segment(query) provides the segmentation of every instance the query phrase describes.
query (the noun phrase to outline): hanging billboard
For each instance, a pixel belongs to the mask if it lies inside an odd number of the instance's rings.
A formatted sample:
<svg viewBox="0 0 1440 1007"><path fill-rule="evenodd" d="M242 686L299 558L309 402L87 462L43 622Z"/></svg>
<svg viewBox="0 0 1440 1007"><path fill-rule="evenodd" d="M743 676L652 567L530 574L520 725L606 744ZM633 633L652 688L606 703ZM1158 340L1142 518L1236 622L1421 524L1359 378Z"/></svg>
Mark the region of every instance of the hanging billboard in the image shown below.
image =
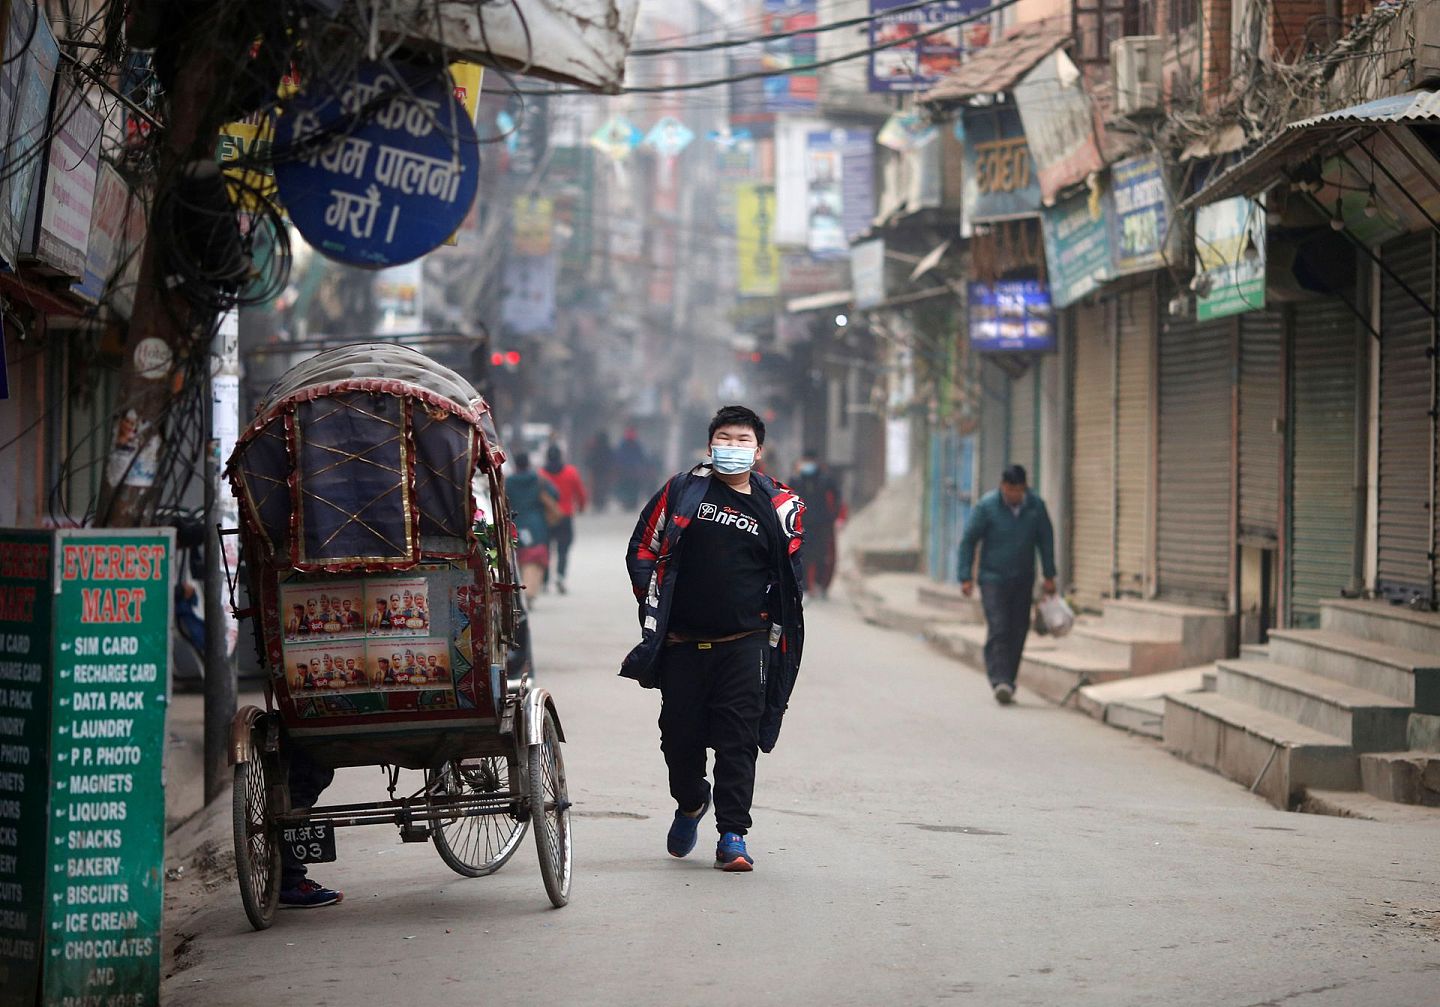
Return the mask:
<svg viewBox="0 0 1440 1007"><path fill-rule="evenodd" d="M774 112L813 111L818 103L818 76L812 68L816 61L817 37L813 34L799 34L762 43L760 62L762 70L785 72L763 79L762 83L766 110ZM817 0L764 0L765 34L781 34L814 28L818 22Z"/></svg>
<svg viewBox="0 0 1440 1007"><path fill-rule="evenodd" d="M975 350L985 352L1047 352L1056 349L1056 338L1050 293L1045 283L1034 280L1001 280L992 284L972 283L968 285L968 315L970 344Z"/></svg>
<svg viewBox="0 0 1440 1007"><path fill-rule="evenodd" d="M1041 214L1048 275L1054 308L1066 307L1097 289L1114 276L1110 242L1109 195L1102 189L1083 191L1048 208Z"/></svg>
<svg viewBox="0 0 1440 1007"><path fill-rule="evenodd" d="M1203 321L1247 312L1265 307L1266 237L1266 214L1262 204L1242 195L1198 208L1195 219L1195 236L1198 273L1202 288L1197 291L1196 318Z"/></svg>
<svg viewBox="0 0 1440 1007"><path fill-rule="evenodd" d="M736 240L738 263L738 293L743 296L772 297L779 294L780 265L778 249L772 238L776 209L776 194L773 186L760 183L746 183L736 186L737 219Z"/></svg>
<svg viewBox="0 0 1440 1007"><path fill-rule="evenodd" d="M990 41L990 25L987 17L919 38L922 33L947 23L955 22L990 6L983 0L944 0L918 7L910 0L870 0L870 47L868 75L870 92L914 92L926 90L960 65L966 52L985 47Z"/></svg>
<svg viewBox="0 0 1440 1007"><path fill-rule="evenodd" d="M1038 178L1019 114L1013 104L966 109L957 127L957 137L963 142L963 216L970 224L1038 215L1042 201Z"/></svg>
<svg viewBox="0 0 1440 1007"><path fill-rule="evenodd" d="M806 246L813 255L822 258L848 258L850 241L870 227L874 215L873 142L871 133L863 130L826 129L809 132L806 145Z"/></svg>
<svg viewBox="0 0 1440 1007"><path fill-rule="evenodd" d="M1159 159L1147 154L1116 162L1111 168L1111 187L1113 196L1112 241L1116 274L1126 274L1159 268L1165 264L1164 247L1170 219L1171 209Z"/></svg>

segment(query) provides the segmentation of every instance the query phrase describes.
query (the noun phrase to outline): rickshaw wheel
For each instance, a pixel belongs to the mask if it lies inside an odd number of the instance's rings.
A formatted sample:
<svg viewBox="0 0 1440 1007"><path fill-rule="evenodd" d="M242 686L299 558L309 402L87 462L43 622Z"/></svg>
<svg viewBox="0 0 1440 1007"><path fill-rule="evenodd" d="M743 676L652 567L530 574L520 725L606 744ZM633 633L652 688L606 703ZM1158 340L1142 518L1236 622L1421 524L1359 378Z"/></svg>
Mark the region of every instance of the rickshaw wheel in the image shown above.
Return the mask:
<svg viewBox="0 0 1440 1007"><path fill-rule="evenodd" d="M482 877L493 873L505 864L519 847L527 831L528 822L509 815L483 815L438 821L432 832L432 841L442 860L456 873L466 877ZM518 766L513 774L505 757L485 757L444 763L435 774L431 793L452 794L468 793L483 794L509 789L512 793L518 792Z"/></svg>
<svg viewBox="0 0 1440 1007"><path fill-rule="evenodd" d="M555 908L563 907L568 903L572 872L572 853L568 793L562 755L553 716L547 708L544 714L542 742L529 747L529 800L541 872L547 894Z"/></svg>
<svg viewBox="0 0 1440 1007"><path fill-rule="evenodd" d="M281 879L281 853L278 831L269 813L267 767L262 755L234 766L233 807L236 871L244 910L254 930L263 930L271 926L278 903Z"/></svg>

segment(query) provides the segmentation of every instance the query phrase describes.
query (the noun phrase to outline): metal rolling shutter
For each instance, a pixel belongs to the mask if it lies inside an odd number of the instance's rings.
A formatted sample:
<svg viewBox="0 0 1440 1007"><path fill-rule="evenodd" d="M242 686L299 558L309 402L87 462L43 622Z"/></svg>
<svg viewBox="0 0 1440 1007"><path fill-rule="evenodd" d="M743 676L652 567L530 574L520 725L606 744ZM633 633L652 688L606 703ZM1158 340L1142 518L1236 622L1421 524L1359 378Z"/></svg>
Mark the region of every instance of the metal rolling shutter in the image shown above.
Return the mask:
<svg viewBox="0 0 1440 1007"><path fill-rule="evenodd" d="M1295 310L1291 348L1290 484L1288 518L1288 626L1306 628L1319 626L1319 601L1336 597L1354 581L1357 525L1356 477L1357 397L1361 358L1356 319L1342 302L1300 304Z"/></svg>
<svg viewBox="0 0 1440 1007"><path fill-rule="evenodd" d="M1072 520L1070 578L1079 605L1095 609L1112 591L1114 473L1114 450L1112 420L1113 382L1113 339L1102 305L1078 305L1073 311L1075 325L1071 431L1073 449L1070 513Z"/></svg>
<svg viewBox="0 0 1440 1007"><path fill-rule="evenodd" d="M1145 286L1118 297L1116 383L1118 398L1115 410L1115 546L1113 559L1116 591L1121 594L1137 595L1145 593L1149 572L1148 549L1151 489L1153 348L1157 315L1154 286Z"/></svg>
<svg viewBox="0 0 1440 1007"><path fill-rule="evenodd" d="M1271 547L1278 543L1281 477L1283 470L1283 439L1277 422L1282 414L1282 349L1284 318L1278 311L1256 311L1240 316L1239 388L1238 405L1238 485L1239 535L1253 544Z"/></svg>
<svg viewBox="0 0 1440 1007"><path fill-rule="evenodd" d="M1026 469L1029 484L1038 490L1038 473L1035 466L1036 452L1036 386L1038 374L1038 364L1032 364L1011 381L1009 411L1009 464L1019 464Z"/></svg>
<svg viewBox="0 0 1440 1007"><path fill-rule="evenodd" d="M1228 608L1230 566L1232 404L1230 381L1233 323L1229 321L1198 323L1189 319L1167 319L1159 339L1159 446L1157 548L1157 594L1166 600L1214 608Z"/></svg>
<svg viewBox="0 0 1440 1007"><path fill-rule="evenodd" d="M1000 367L987 359L982 359L980 366L981 399L979 467L977 476L976 499L998 488L1002 471L1008 463L1008 402L1010 391L1010 380Z"/></svg>
<svg viewBox="0 0 1440 1007"><path fill-rule="evenodd" d="M1434 600L1435 594L1430 554L1433 528L1430 510L1435 477L1435 463L1430 412L1433 407L1432 361L1426 358L1433 338L1432 320L1421 305L1398 284L1382 273L1380 375L1380 417L1377 534L1377 588L1389 598ZM1434 304L1435 292L1432 239L1429 233L1399 239L1384 248L1384 262L1420 297Z"/></svg>

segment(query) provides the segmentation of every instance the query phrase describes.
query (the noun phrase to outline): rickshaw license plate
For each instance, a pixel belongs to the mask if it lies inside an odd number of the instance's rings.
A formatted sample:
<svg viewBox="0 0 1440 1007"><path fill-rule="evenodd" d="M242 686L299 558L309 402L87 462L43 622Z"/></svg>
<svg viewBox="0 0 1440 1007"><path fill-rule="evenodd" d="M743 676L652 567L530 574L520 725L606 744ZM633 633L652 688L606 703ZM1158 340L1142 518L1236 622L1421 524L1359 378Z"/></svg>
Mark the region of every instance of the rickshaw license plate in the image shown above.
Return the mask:
<svg viewBox="0 0 1440 1007"><path fill-rule="evenodd" d="M309 825L282 829L282 842L294 855L300 863L319 863L332 862L337 860L334 830L331 825Z"/></svg>

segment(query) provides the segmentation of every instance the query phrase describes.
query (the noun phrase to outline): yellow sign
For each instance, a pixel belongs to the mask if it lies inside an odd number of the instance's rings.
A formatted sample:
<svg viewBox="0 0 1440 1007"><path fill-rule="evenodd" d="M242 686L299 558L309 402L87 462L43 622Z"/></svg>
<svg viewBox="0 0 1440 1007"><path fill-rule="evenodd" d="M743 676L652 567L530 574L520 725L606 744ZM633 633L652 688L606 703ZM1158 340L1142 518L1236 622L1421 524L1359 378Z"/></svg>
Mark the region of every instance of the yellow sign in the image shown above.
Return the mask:
<svg viewBox="0 0 1440 1007"><path fill-rule="evenodd" d="M275 205L276 186L270 161L273 138L273 119L268 115L222 125L217 142L216 157L222 166L241 161L246 166L225 168L225 176L231 180L230 195L237 208L245 212L256 212L266 203Z"/></svg>
<svg viewBox="0 0 1440 1007"><path fill-rule="evenodd" d="M780 261L779 252L773 241L773 229L776 213L776 196L774 186L769 184L743 183L736 186L737 244L739 281L738 292L743 296L775 296L779 295Z"/></svg>
<svg viewBox="0 0 1440 1007"><path fill-rule="evenodd" d="M478 111L478 103L483 83L483 67L475 63L457 62L450 64L449 69L454 85L454 95L462 103L473 123Z"/></svg>
<svg viewBox="0 0 1440 1007"><path fill-rule="evenodd" d="M530 196L522 196L515 199L512 212L514 252L519 255L533 256L544 255L552 250L553 199Z"/></svg>

